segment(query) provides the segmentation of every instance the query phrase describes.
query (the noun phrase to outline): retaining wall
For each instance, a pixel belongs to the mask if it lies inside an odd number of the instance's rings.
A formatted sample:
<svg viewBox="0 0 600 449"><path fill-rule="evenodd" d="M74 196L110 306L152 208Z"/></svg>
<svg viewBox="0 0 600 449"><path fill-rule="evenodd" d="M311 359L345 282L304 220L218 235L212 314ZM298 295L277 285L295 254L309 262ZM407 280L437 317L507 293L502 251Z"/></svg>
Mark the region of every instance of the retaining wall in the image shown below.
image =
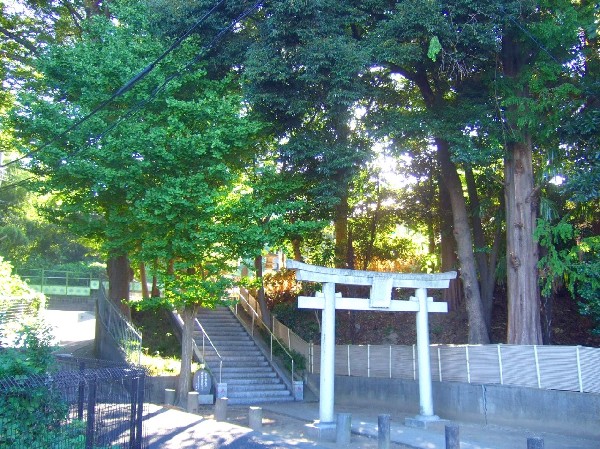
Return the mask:
<svg viewBox="0 0 600 449"><path fill-rule="evenodd" d="M434 413L444 419L469 421L473 422L527 428L533 430L559 432L565 434L600 438L600 395L596 394L495 385L481 385L456 382L433 382ZM359 377L335 376L335 402L341 405L346 404L361 405L417 415L419 411L418 381L408 380ZM307 387L318 390L319 374L309 374L306 379Z"/></svg>

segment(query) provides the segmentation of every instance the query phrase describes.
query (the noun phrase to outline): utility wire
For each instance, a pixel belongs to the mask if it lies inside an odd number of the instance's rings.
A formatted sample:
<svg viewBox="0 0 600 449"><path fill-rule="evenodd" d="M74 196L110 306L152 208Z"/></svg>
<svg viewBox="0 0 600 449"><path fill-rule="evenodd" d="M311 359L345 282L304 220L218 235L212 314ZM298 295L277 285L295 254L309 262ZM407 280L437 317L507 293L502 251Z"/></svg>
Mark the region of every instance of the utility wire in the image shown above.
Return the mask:
<svg viewBox="0 0 600 449"><path fill-rule="evenodd" d="M103 101L93 109L90 113L78 120L50 141L20 157L0 166L0 168L6 167L13 164L30 157L34 154L46 148L57 141L61 139L98 113L112 102L118 97L130 90L136 84L148 75L156 66L161 61L182 44L185 39L223 4L226 0L220 0L206 13L202 17L180 36L160 55L157 58L118 89L107 99Z"/></svg>
<svg viewBox="0 0 600 449"><path fill-rule="evenodd" d="M209 43L203 46L198 56L188 63L181 69L173 73L169 76L158 86L152 91L149 97L139 101L120 117L112 123L99 134L89 139L88 145L83 146L61 159L62 163L87 148L103 139L108 133L127 120L135 115L149 103L156 98L159 93L163 91L170 82L179 77L202 59L206 54L210 50L230 31L239 23L250 15L262 5L263 0L259 0L242 13L227 26L220 30ZM16 183L6 185L0 187L0 191L23 184L26 181L28 181L35 178L31 177ZM58 139L58 137L45 145L46 147ZM36 152L41 150L43 148L38 148Z"/></svg>

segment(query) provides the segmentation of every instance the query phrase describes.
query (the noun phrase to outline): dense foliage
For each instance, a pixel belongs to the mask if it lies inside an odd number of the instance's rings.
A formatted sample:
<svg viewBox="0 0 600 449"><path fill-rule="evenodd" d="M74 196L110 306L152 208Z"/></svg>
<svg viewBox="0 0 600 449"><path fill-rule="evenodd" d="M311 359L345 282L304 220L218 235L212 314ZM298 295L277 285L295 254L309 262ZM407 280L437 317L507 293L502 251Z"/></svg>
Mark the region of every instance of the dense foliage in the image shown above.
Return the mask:
<svg viewBox="0 0 600 449"><path fill-rule="evenodd" d="M444 298L469 314L469 342L488 343L494 306L500 303L508 310L508 343L552 342L552 336L541 332L557 290L565 287L587 315L600 320L597 277L600 204L599 186L599 7L592 2L548 1L443 1L301 2L291 0L255 5L233 0L212 10L213 2L176 0L38 1L20 0L18 9L1 6L1 73L7 89L0 97L1 139L7 177L0 186L0 199L10 205L0 213L0 250L16 262L28 259L22 252L52 252L32 230L67 241L59 246L81 256L83 241L107 259L112 288L129 281L129 267L165 280L164 295L145 304L177 307L190 318L197 307L213 307L229 284L223 274L231 272L241 257L252 262L260 276L264 251L283 248L289 256L319 264L361 269L460 270L461 284L453 285ZM24 186L43 196L43 206L30 204ZM77 236L77 245L65 234L51 233L57 228ZM126 289L112 295L118 301L127 297ZM32 208L43 217L31 224ZM506 297L498 294L497 284L505 285Z"/></svg>

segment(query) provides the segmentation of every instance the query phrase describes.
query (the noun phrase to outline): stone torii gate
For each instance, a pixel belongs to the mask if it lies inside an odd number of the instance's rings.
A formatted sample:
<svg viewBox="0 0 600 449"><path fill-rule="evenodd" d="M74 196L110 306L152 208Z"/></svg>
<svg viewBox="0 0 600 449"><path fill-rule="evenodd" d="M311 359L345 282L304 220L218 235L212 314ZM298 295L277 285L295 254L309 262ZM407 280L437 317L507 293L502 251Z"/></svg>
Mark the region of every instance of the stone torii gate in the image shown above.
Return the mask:
<svg viewBox="0 0 600 449"><path fill-rule="evenodd" d="M450 280L456 278L457 272L450 272L435 274L413 274L391 273L328 268L310 265L287 259L285 267L296 272L296 280L323 283L322 292L318 292L315 297L299 296L298 301L299 308L322 309L320 390L319 419L318 427L322 430L335 427L334 416L335 340L335 309L396 312L401 311L416 312L417 344L418 356L420 413L415 419L423 421L431 421L439 419L433 412L432 384L430 362L428 318L428 312L447 312L447 302L433 302L432 298L427 297L427 288L441 289L448 288ZM370 286L370 298L344 298L335 293L335 284ZM415 288L415 296L407 300L391 300L392 288Z"/></svg>

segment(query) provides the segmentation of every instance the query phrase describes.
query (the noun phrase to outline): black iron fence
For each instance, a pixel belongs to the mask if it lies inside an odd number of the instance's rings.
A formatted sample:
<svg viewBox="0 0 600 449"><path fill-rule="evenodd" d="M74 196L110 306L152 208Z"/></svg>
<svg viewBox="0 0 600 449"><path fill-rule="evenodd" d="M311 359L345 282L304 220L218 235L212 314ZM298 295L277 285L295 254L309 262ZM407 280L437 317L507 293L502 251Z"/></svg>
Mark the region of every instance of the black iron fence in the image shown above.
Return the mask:
<svg viewBox="0 0 600 449"><path fill-rule="evenodd" d="M58 368L51 372L36 376L0 378L0 447L10 449L56 449L60 448L79 449L145 449L143 424L144 406L144 388L146 373L142 368L124 365L120 366L96 360L79 359L71 357L58 357Z"/></svg>

